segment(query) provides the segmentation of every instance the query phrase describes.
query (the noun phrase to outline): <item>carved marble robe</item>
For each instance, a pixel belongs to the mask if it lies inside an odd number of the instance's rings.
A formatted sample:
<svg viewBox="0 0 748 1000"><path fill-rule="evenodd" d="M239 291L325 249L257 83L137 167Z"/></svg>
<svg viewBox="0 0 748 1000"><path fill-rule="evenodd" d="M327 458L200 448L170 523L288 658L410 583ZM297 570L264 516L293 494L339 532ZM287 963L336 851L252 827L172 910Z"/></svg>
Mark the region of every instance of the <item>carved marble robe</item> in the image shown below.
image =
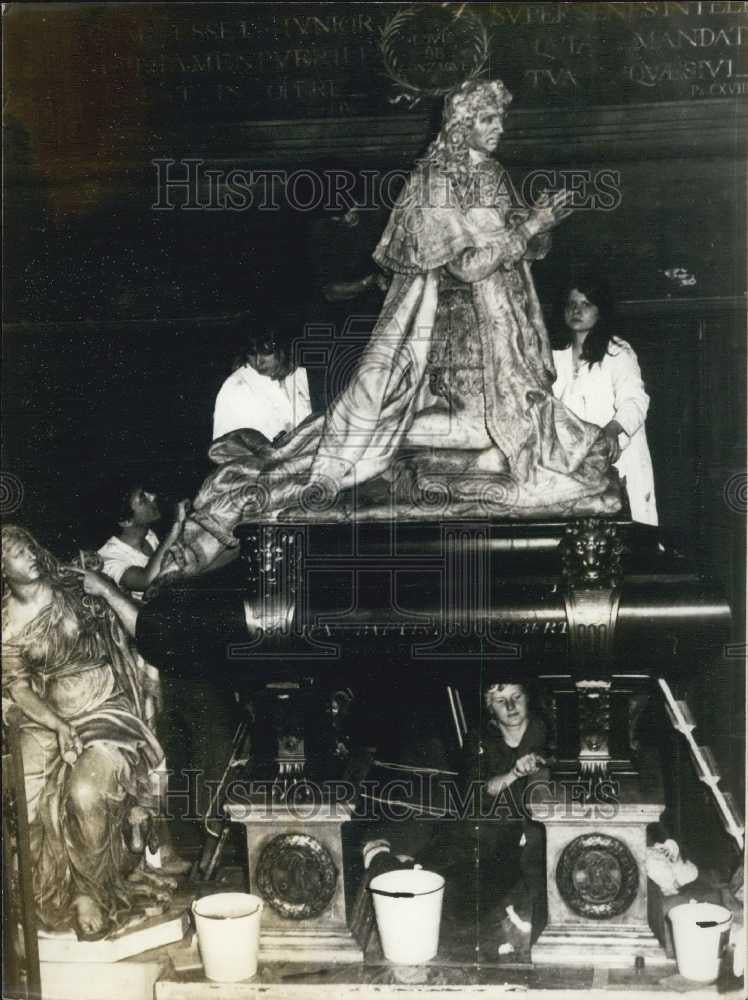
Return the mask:
<svg viewBox="0 0 748 1000"><path fill-rule="evenodd" d="M18 727L27 799L37 915L43 927L63 931L73 926L72 900L79 895L88 895L101 907L108 929L114 929L150 900L125 882L126 855L122 827L127 806L136 803L156 813L159 802L149 775L164 757L161 747L145 720L149 680L114 614L107 610L94 620L81 609L81 601L93 602L68 591L56 591L52 601L10 642L3 643L3 695L20 679L25 679L58 716L75 727L85 749L95 745L103 750L117 792L101 795L94 807L107 813L106 835L94 837L81 816L68 808L73 769L61 759L56 733L27 718L15 705L10 712ZM102 791L110 775L98 775Z"/></svg>
<svg viewBox="0 0 748 1000"><path fill-rule="evenodd" d="M353 378L326 413L305 421L286 444L276 450L258 434L241 430L214 441L208 455L220 467L204 482L182 536L165 561L162 573L199 571L226 548L237 545L231 531L241 521L299 520L351 515L338 501L340 492L376 481L387 488L372 500L360 494L354 498L358 518L509 517L579 516L619 510L619 489L610 475L609 448L598 428L579 419L553 395L554 363L528 263L534 255L518 227L519 216L504 186L502 168L493 162L475 171L475 190L459 192L448 174L425 162L414 170L393 211L373 258L394 275L380 316ZM444 365L445 345L456 330L466 350L484 426L476 438L474 428L456 445L439 430L449 415L459 430L460 408L468 403L458 361ZM424 416L442 413L436 424Z"/></svg>

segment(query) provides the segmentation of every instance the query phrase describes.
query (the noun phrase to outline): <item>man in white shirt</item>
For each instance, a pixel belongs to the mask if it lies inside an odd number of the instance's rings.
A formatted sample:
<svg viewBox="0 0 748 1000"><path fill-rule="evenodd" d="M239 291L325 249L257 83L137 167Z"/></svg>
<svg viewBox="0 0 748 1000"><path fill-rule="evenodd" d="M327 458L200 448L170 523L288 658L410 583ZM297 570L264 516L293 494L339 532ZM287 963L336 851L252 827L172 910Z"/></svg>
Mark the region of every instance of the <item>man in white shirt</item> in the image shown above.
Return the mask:
<svg viewBox="0 0 748 1000"><path fill-rule="evenodd" d="M254 429L261 433L273 443L290 432L312 413L307 374L304 368L292 369L285 352L277 343L272 334L251 337L233 373L225 380L216 398L213 426L213 441L237 429Z"/></svg>
<svg viewBox="0 0 748 1000"><path fill-rule="evenodd" d="M177 506L174 524L161 543L151 526L160 520L161 515L156 494L139 485L127 490L118 522L120 530L119 535L112 535L98 551L104 562L102 571L113 579L115 583L138 600L142 598L143 592L158 574L163 556L179 534L187 512L189 501L181 501Z"/></svg>
<svg viewBox="0 0 748 1000"><path fill-rule="evenodd" d="M138 484L128 489L123 496L118 518L119 534L112 535L98 551L103 561L103 570L120 588L138 601L159 572L163 556L180 532L189 506L189 501L183 500L177 506L173 525L161 543L152 526L161 519L157 495ZM163 874L176 875L185 873L191 865L175 853L165 818L157 821L161 846L158 852L153 853L146 847L145 859L148 865L161 870ZM145 707L155 725L163 700L161 680L157 668L141 659L142 668L153 703ZM164 795L167 771L166 762L162 761L158 769Z"/></svg>

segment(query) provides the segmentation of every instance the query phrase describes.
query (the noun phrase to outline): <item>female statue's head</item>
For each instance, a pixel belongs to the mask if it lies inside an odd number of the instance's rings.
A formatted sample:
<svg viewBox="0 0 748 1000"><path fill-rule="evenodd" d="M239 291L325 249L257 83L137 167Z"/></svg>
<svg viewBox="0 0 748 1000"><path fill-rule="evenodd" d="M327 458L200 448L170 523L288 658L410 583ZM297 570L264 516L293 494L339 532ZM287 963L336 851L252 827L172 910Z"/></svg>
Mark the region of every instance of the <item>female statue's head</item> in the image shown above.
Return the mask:
<svg viewBox="0 0 748 1000"><path fill-rule="evenodd" d="M28 531L14 524L7 524L2 527L2 584L4 598L8 588L12 588L16 584L32 583L53 576L57 569L57 562L49 552L41 547Z"/></svg>
<svg viewBox="0 0 748 1000"><path fill-rule="evenodd" d="M74 606L79 615L75 629L89 628L106 613L106 603L101 599L84 595L80 576L58 561L50 552L40 545L30 532L16 524L5 524L2 528L2 564L1 573L3 621L6 614L10 598L17 587L44 581L49 584L68 606ZM100 557L91 557L89 553L85 562L88 567L100 561Z"/></svg>
<svg viewBox="0 0 748 1000"><path fill-rule="evenodd" d="M489 81L469 80L464 82L446 97L441 128L438 136L429 148L424 158L424 162L434 163L458 180L465 180L470 170L470 149L487 156L495 150L503 129L503 118L506 108L512 100L511 94L500 80Z"/></svg>

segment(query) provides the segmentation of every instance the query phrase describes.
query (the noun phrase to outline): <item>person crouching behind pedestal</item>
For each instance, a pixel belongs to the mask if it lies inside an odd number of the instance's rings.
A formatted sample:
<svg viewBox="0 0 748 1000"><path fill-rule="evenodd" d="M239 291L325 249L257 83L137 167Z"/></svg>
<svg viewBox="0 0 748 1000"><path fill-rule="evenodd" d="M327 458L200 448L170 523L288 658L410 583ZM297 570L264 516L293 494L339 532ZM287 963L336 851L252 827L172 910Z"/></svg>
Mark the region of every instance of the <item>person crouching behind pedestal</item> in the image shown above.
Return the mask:
<svg viewBox="0 0 748 1000"><path fill-rule="evenodd" d="M533 785L549 779L546 726L539 715L530 710L528 689L524 683L498 682L486 685L483 694L484 714L479 732L468 732L466 739L466 776L480 788L481 819L479 825L479 909L482 913L480 940L487 957L510 955L514 958L527 956L532 938L539 934L544 917L545 897L544 829L541 824L530 821L526 803Z"/></svg>

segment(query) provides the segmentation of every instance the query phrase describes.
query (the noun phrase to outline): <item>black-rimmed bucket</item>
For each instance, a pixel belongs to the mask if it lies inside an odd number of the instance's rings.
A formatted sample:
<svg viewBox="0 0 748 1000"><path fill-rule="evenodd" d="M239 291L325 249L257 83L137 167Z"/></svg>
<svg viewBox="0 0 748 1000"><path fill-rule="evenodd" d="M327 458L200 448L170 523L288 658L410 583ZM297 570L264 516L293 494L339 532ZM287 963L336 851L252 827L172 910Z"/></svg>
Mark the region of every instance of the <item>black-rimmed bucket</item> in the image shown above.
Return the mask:
<svg viewBox="0 0 748 1000"><path fill-rule="evenodd" d="M385 958L394 963L406 965L420 964L431 959L437 954L445 880L440 874L418 868L389 871L373 878L368 888L372 894L378 929Z"/></svg>

